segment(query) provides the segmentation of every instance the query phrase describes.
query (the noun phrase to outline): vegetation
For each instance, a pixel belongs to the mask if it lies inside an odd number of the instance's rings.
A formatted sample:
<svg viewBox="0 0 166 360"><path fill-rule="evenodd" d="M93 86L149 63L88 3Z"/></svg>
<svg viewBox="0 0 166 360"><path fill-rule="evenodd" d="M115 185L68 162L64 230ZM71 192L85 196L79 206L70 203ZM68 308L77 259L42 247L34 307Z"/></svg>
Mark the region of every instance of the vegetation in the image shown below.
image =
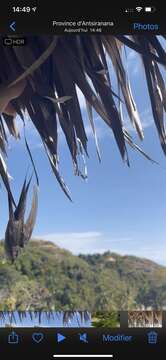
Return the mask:
<svg viewBox="0 0 166 360"><path fill-rule="evenodd" d="M50 242L39 240L34 240L29 243L27 247L12 265L7 262L4 256L4 250L2 242L0 244L0 311L8 311L17 310L21 311L30 310L53 310L57 311L82 310L107 312L119 310L130 310L139 309L143 307L150 307L156 309L161 307L166 308L166 268L158 265L151 261L131 256L120 256L113 253L107 252L102 255L97 254L93 255L86 255L74 256L70 252L60 248Z"/></svg>
<svg viewBox="0 0 166 360"><path fill-rule="evenodd" d="M120 327L120 313L113 311L109 311L111 312L98 312L92 313L92 326L96 328L99 327L99 328L103 327L108 328Z"/></svg>

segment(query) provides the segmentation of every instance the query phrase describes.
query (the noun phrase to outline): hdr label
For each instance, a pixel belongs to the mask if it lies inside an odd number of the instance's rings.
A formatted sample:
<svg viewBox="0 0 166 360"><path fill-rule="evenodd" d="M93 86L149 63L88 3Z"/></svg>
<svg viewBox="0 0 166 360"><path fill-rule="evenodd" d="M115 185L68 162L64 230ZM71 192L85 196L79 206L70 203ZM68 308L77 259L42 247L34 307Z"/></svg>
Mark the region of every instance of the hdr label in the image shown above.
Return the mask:
<svg viewBox="0 0 166 360"><path fill-rule="evenodd" d="M26 38L24 37L7 37L3 38L3 45L6 46L22 46L26 45Z"/></svg>

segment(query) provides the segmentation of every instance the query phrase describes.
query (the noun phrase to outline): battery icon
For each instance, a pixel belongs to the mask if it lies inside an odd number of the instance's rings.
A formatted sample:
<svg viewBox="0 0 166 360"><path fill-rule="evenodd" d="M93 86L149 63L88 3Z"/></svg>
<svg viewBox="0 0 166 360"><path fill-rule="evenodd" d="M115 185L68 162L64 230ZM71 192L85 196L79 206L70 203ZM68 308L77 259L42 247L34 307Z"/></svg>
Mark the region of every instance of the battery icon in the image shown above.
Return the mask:
<svg viewBox="0 0 166 360"><path fill-rule="evenodd" d="M151 12L152 10L152 8L150 7L145 7L145 12Z"/></svg>
<svg viewBox="0 0 166 360"><path fill-rule="evenodd" d="M155 12L156 11L155 7L145 7L145 12L151 13L149 12Z"/></svg>

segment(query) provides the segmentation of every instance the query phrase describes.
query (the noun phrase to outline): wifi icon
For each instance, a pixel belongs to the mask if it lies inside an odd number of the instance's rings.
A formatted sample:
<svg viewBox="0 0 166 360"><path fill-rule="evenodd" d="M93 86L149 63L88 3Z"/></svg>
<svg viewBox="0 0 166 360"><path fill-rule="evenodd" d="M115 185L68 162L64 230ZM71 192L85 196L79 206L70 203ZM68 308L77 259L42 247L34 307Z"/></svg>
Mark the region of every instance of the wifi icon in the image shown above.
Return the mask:
<svg viewBox="0 0 166 360"><path fill-rule="evenodd" d="M136 10L139 12L141 12L143 8L144 7L136 7Z"/></svg>

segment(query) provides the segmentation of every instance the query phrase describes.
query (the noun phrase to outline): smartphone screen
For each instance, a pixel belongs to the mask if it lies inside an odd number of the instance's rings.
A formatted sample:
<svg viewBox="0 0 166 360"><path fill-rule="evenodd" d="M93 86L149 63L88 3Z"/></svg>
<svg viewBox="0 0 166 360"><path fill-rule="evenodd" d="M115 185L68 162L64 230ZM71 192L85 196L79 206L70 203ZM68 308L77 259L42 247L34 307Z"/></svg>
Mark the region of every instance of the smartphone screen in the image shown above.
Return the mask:
<svg viewBox="0 0 166 360"><path fill-rule="evenodd" d="M55 5L36 2L26 4L13 1L9 4L5 3L0 15L0 229L0 349L2 357L54 359L63 358L111 358L118 360L129 358L142 359L146 356L152 359L159 359L165 352L166 324L166 216L166 131L165 127L166 93L165 85L166 45L164 7L153 4L119 5L108 8L105 15L100 11L96 14L84 16L78 3L78 15L65 15L63 7L60 16Z"/></svg>

